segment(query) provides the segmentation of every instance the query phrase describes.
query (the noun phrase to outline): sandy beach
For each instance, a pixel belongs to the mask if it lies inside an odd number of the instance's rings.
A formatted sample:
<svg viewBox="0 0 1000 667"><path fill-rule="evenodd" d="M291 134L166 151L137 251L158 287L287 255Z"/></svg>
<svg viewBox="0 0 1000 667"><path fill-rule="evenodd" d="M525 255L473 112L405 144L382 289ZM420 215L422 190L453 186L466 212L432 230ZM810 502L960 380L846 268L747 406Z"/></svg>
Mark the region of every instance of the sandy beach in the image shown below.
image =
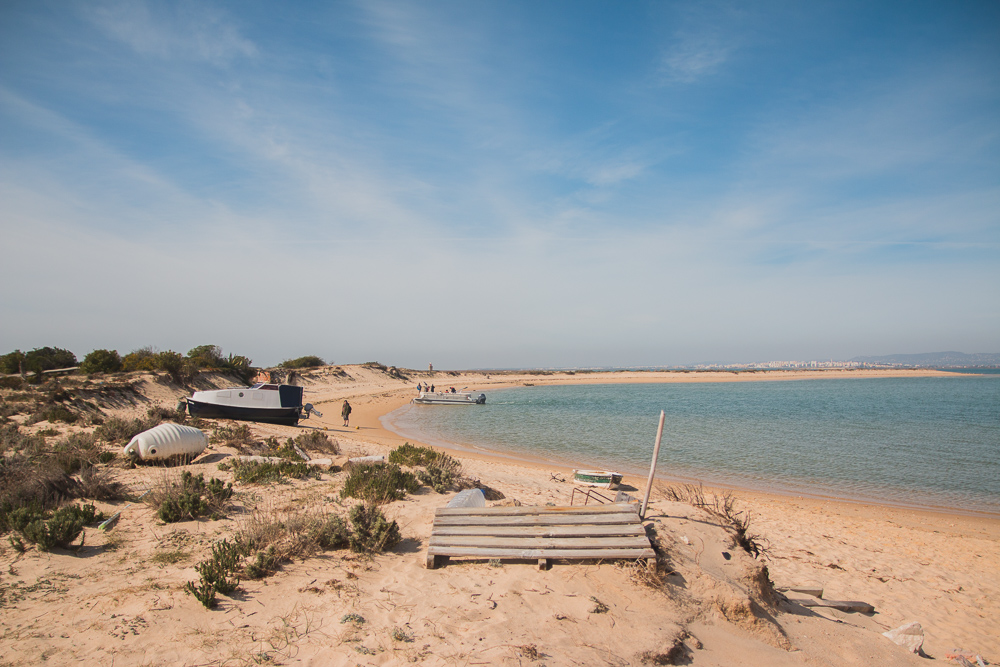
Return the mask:
<svg viewBox="0 0 1000 667"><path fill-rule="evenodd" d="M88 528L85 547L76 552L16 551L6 538L0 548L0 664L189 665L295 664L316 665L543 665L917 665L929 659L946 663L957 649L992 663L1000 655L1000 518L732 490L764 552L758 559L733 544L731 530L712 513L673 497L667 477L657 482L645 523L659 553L660 576L654 581L633 565L610 562L559 562L541 572L533 562L482 562L455 560L435 570L425 569L424 557L434 512L452 496L424 488L382 508L400 527L403 540L394 550L369 559L345 550L327 551L286 564L270 578L243 581L241 590L209 611L183 590L215 541L235 535L254 512L290 512L317 506L344 514L355 501L339 497L345 473L326 471L318 478L268 485L236 485L235 510L223 518L163 524L147 504L97 503L107 513L121 509L121 522L106 534ZM255 436L286 438L317 428L340 443L339 465L349 457L385 454L405 440L385 428L380 418L410 401L418 381L488 391L508 386L618 382L789 381L807 378L936 375L936 371L842 371L739 373L461 373L405 371L403 380L373 366L341 366L302 373L301 383L323 415L293 427L251 424ZM566 469L456 450L467 476L523 505L569 504L572 487ZM186 470L230 480L216 464L237 451L213 445L203 456L183 468L109 466L116 477L138 492ZM136 381L142 399L104 408L107 414L138 415L155 405L172 408L183 389L147 377ZM915 620L924 630L923 658L908 652L880 634ZM823 600L866 602L875 608L874 614L796 603L809 597L788 588L822 590ZM340 403L347 398L354 408L349 429L340 425ZM625 478L625 484L641 490L646 480ZM35 432L52 425L42 422L21 428ZM365 622L343 622L351 613Z"/></svg>

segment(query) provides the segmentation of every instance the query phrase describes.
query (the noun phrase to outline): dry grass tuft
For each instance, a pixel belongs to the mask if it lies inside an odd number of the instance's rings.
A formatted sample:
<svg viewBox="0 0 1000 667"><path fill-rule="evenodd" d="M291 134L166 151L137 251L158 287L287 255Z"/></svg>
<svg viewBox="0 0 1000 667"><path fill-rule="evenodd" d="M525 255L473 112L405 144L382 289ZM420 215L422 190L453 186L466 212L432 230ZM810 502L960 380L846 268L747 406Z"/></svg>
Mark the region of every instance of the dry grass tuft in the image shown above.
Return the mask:
<svg viewBox="0 0 1000 667"><path fill-rule="evenodd" d="M660 589L664 583L663 577L659 572L659 568L655 571L647 567L646 560L636 560L634 561L615 561L615 567L624 572L631 583L635 585L656 589Z"/></svg>
<svg viewBox="0 0 1000 667"><path fill-rule="evenodd" d="M77 487L75 492L77 497L103 501L132 500L134 496L126 485L113 479L111 472L107 468L86 467L80 473Z"/></svg>
<svg viewBox="0 0 1000 667"><path fill-rule="evenodd" d="M256 510L242 522L236 534L236 541L243 546L252 557L248 556L247 575L251 578L263 578L280 568L280 564L296 558L305 558L324 550L340 548L348 544L346 523L336 514L315 508L300 508L280 510L273 508Z"/></svg>
<svg viewBox="0 0 1000 667"><path fill-rule="evenodd" d="M766 539L759 535L750 531L751 515L750 510L742 511L737 509L737 499L730 490L720 495L713 495L711 501L707 498L702 485L685 484L678 487L667 487L664 492L669 500L687 503L705 510L717 518L723 526L730 532L734 545L739 546L755 558L767 556L769 548Z"/></svg>

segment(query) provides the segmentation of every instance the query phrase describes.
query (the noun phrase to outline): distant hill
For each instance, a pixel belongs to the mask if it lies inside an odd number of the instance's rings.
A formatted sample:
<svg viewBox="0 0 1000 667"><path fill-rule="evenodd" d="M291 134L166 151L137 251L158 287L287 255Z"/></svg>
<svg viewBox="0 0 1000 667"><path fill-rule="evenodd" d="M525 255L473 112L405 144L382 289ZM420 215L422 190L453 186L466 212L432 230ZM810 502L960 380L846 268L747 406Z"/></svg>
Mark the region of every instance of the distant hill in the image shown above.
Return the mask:
<svg viewBox="0 0 1000 667"><path fill-rule="evenodd" d="M854 362L876 364L895 364L920 367L971 367L1000 366L1000 353L976 353L970 354L953 351L916 354L899 354L880 356L866 356L856 357L850 360Z"/></svg>

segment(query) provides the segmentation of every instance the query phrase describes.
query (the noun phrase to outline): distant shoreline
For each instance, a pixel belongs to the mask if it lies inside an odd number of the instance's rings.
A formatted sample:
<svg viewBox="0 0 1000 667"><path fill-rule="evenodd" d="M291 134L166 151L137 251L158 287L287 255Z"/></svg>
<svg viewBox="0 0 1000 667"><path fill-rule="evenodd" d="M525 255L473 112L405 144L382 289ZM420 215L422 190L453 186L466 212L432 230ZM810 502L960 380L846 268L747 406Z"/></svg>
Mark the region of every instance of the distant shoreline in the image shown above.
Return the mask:
<svg viewBox="0 0 1000 667"><path fill-rule="evenodd" d="M929 369L870 369L858 370L836 369L812 370L773 370L753 372L699 371L695 378L692 373L669 371L590 372L577 375L566 372L504 374L501 378L490 372L490 378L479 381L473 386L477 390L497 390L517 387L610 384L664 384L714 382L754 382L826 379L857 379L935 377L970 378L976 375L969 373L953 373ZM456 456L571 474L572 466L523 452L512 454L479 448L469 444L442 441L432 438L416 438L391 429L392 414L410 402L412 392L400 390L376 418L377 428L398 445L404 442L441 448ZM766 490L750 486L713 482L706 482L706 488L734 490L747 495L780 498L810 499L814 501L885 507L909 511L975 518L998 519L1000 514L931 504L913 504L836 496L798 491ZM677 484L696 483L700 481L657 471L657 481ZM626 481L643 488L646 479L637 479L635 475L626 474ZM454 379L462 378L463 382L473 379L464 373Z"/></svg>

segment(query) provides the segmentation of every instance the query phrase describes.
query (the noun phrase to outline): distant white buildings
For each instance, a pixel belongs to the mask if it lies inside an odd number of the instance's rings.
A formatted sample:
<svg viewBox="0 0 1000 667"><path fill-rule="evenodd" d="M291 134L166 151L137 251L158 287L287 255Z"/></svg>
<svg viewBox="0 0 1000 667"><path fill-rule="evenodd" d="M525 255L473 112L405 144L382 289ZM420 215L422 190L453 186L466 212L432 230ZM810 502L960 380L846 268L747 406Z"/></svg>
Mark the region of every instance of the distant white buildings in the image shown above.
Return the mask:
<svg viewBox="0 0 1000 667"><path fill-rule="evenodd" d="M693 366L697 370L748 370L801 369L843 369L866 368L892 368L905 366L904 364L882 363L873 363L853 361L821 361L812 360L808 361L775 361L729 364L712 365L708 364Z"/></svg>

